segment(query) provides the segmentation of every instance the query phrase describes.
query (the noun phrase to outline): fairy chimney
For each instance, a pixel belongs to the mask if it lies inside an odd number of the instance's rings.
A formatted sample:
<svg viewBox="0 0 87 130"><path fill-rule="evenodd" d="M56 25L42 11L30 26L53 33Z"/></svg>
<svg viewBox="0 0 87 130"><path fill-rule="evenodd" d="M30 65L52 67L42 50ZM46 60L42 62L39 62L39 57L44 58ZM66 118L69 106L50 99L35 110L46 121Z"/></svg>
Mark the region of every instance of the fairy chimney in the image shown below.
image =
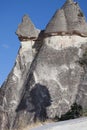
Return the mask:
<svg viewBox="0 0 87 130"><path fill-rule="evenodd" d="M32 39L36 39L38 36L39 32L38 28L37 30L36 28L29 17L27 16L29 15L24 15L23 20L22 18L22 23L20 24L19 25L17 30L16 33L18 36L20 41L22 41Z"/></svg>
<svg viewBox="0 0 87 130"><path fill-rule="evenodd" d="M61 33L70 34L77 34L83 36L87 36L87 24L83 13L78 4L72 0L67 0L64 5L63 5L61 9L58 9L51 19L47 26L46 25L45 35L49 34L50 35L63 34Z"/></svg>

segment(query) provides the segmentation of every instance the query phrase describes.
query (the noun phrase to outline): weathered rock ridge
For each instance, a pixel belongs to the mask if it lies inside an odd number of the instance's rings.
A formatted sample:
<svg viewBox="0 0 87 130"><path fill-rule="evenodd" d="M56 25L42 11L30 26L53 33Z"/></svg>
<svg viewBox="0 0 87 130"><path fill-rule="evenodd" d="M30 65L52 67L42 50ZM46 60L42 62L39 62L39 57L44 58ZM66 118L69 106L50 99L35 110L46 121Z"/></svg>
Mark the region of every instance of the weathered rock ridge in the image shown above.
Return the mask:
<svg viewBox="0 0 87 130"><path fill-rule="evenodd" d="M83 110L87 108L87 64L82 64L81 60L86 52L87 46L87 36L86 38L87 30L87 24L85 20L84 16L80 16L77 18L79 7L76 3L71 0L67 0L61 10L57 11L50 23L46 27L45 31L40 31L36 29L34 25L30 19L27 15L24 16L22 22L18 27L16 33L21 43L20 49L19 49L15 64L12 70L5 81L0 89L0 130L17 130L22 129L31 123L38 119L42 121L46 119L54 119L55 117L59 117L69 111L72 105L76 103L81 106L82 106ZM80 18L81 23L77 20ZM71 20L69 17L72 16ZM63 29L67 29L66 31Z"/></svg>

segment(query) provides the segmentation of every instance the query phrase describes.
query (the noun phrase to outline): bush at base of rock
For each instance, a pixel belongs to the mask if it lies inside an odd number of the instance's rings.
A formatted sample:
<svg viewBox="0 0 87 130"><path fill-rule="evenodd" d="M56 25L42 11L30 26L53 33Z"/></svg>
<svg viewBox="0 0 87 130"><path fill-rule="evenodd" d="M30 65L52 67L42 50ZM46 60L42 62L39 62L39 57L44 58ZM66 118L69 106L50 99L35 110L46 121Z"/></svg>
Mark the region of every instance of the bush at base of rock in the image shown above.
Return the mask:
<svg viewBox="0 0 87 130"><path fill-rule="evenodd" d="M84 114L81 113L83 113L82 108L81 106L76 104L75 102L71 107L71 109L65 114L60 117L62 118L55 117L55 120L58 121L62 121L66 120L73 119L80 117Z"/></svg>

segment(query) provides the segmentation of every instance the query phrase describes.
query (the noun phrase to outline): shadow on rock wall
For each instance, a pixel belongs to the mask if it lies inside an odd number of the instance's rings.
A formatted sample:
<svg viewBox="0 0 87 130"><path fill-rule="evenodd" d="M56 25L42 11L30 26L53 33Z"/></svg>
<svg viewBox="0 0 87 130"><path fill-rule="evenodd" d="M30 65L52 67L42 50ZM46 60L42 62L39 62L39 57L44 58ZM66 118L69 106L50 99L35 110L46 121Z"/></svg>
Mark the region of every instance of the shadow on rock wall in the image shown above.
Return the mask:
<svg viewBox="0 0 87 130"><path fill-rule="evenodd" d="M23 110L27 110L27 112L31 113L35 113L34 117L34 121L36 121L38 119L41 121L45 121L47 118L46 108L51 105L51 98L48 90L47 87L39 84L37 84L30 90L32 91L28 92L28 95L23 97L22 101L21 102L16 111L18 112L19 111Z"/></svg>

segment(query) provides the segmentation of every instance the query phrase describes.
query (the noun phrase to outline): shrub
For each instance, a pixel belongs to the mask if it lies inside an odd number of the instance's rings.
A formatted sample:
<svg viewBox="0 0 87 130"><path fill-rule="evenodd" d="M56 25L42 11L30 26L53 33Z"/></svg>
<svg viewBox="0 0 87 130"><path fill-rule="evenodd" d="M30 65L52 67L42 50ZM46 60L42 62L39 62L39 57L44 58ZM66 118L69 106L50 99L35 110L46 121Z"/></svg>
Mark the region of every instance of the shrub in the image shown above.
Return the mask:
<svg viewBox="0 0 87 130"><path fill-rule="evenodd" d="M71 107L71 109L65 114L60 117L62 118L57 119L60 121L72 119L78 118L78 117L82 116L82 107L81 106L76 104L75 102Z"/></svg>

